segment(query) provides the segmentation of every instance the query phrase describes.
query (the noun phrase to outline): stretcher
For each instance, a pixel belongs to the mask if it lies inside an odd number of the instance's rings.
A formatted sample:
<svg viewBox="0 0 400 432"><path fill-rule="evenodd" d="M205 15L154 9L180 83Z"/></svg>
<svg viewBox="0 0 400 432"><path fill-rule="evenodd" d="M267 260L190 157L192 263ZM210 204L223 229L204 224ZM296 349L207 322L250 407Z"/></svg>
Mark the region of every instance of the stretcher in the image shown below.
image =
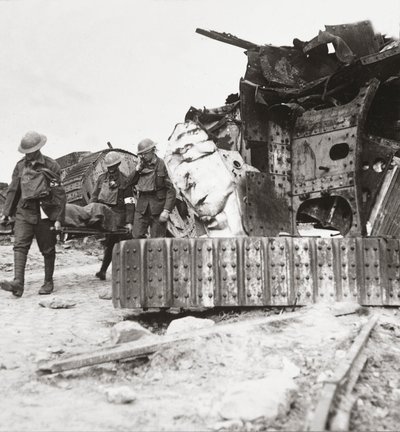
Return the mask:
<svg viewBox="0 0 400 432"><path fill-rule="evenodd" d="M87 227L76 227L64 226L58 231L63 235L104 235L111 234L120 235L124 235L128 234L128 230L126 228L122 228L114 231L108 231L95 228ZM0 224L0 235L12 235L14 232L14 222L8 222Z"/></svg>
<svg viewBox="0 0 400 432"><path fill-rule="evenodd" d="M113 231L107 231L94 228L86 227L71 227L67 226L65 227L61 227L60 232L60 233L65 234L98 235L104 235L108 234L123 235L128 234L128 230L124 228Z"/></svg>

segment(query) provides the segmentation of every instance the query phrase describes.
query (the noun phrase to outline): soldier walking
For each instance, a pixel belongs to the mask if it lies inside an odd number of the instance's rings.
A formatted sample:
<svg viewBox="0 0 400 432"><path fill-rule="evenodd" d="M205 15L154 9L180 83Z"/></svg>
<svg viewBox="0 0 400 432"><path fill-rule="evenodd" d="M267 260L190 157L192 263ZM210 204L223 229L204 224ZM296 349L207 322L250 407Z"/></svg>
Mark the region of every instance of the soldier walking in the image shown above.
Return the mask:
<svg viewBox="0 0 400 432"><path fill-rule="evenodd" d="M27 133L21 140L18 150L25 155L16 165L12 175L12 180L7 192L5 204L1 218L2 222L7 221L10 216L15 216L15 224L14 229L15 235L13 248L14 252L14 281L0 281L0 287L4 290L12 292L15 297L21 297L24 291L25 269L28 253L34 237L44 258L44 283L39 290L39 294L50 294L54 290L53 279L55 260L56 231L60 229L65 217L66 194L61 185L60 175L61 169L57 162L41 153L40 149L45 145L47 138L43 135L33 131Z"/></svg>
<svg viewBox="0 0 400 432"><path fill-rule="evenodd" d="M138 197L133 228L133 238L145 238L149 227L150 227L150 237L165 237L169 215L175 204L176 196L176 192L168 175L164 161L156 155L156 144L150 139L146 138L139 142L138 147L139 162L134 171L129 178L128 183L135 185L138 192Z"/></svg>
<svg viewBox="0 0 400 432"><path fill-rule="evenodd" d="M106 153L104 161L108 171L99 176L90 202L106 204L110 209L112 209L117 220L117 225L120 229L124 227L128 230L128 235L112 234L107 234L104 243L104 252L102 264L100 270L94 275L101 280L106 280L106 272L111 262L113 246L121 240L131 238L135 208L135 201L133 187L127 184L127 178L119 169L121 158L120 154L114 151Z"/></svg>

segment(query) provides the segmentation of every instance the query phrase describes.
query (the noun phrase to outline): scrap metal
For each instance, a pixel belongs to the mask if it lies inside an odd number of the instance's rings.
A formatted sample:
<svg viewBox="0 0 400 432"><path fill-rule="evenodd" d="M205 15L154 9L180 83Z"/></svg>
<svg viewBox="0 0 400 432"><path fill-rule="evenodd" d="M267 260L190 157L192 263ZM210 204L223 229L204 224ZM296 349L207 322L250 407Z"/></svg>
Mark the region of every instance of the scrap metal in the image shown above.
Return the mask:
<svg viewBox="0 0 400 432"><path fill-rule="evenodd" d="M190 108L181 129L193 121L220 150L239 152L245 162L259 171L244 174L240 211L244 234L239 238L163 240L131 240L115 249L113 282L114 304L118 307L196 307L306 304L317 301L347 300L369 305L399 305L399 248L400 202L398 198L400 149L400 49L398 41L374 32L371 22L363 21L358 23L328 26L310 41L293 40L293 47L254 44L229 34L197 29L198 33L245 50L248 62L237 96L231 94L223 107L211 110ZM323 239L299 236L304 225L331 232L340 237ZM186 145L195 146L195 138L186 135ZM168 144L174 148L174 137Z"/></svg>
<svg viewBox="0 0 400 432"><path fill-rule="evenodd" d="M61 166L62 170L62 180L66 191L68 203L72 203L78 205L85 205L89 203L92 194L99 175L106 171L106 167L104 164L104 158L108 152L113 151L119 152L122 158L120 168L123 173L127 175L133 170L137 162L137 156L130 152L120 149L107 149L95 153L85 152L75 152L57 159Z"/></svg>
<svg viewBox="0 0 400 432"><path fill-rule="evenodd" d="M263 194L263 199L250 203L251 212L245 212L247 234L278 235L281 230L299 236L298 225L313 221L320 227L336 229L343 236L363 236L367 234L382 186L395 168L392 161L399 149L400 99L400 50L397 41L375 33L370 22L363 21L359 23L329 26L310 41L293 40L293 47L276 47L268 45L257 45L247 48L248 64L244 78L240 81L240 114L247 161L264 173L263 188L257 181L249 187L247 198ZM374 224L373 235L390 235L385 230L388 224ZM334 42L335 52L330 53L327 46ZM268 203L275 211L268 213L266 201L268 195ZM272 221L269 213L277 214L276 222ZM258 186L265 191L251 191ZM276 228L265 231L265 225Z"/></svg>

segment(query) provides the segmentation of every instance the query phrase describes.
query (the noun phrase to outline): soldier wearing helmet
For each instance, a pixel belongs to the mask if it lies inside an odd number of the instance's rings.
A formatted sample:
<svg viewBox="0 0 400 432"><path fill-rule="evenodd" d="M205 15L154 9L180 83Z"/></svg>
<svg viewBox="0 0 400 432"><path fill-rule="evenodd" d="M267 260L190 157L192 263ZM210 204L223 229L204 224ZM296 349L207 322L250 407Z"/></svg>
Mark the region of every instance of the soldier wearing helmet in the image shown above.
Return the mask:
<svg viewBox="0 0 400 432"><path fill-rule="evenodd" d="M91 202L103 203L112 209L117 219L117 225L122 228L123 227L127 228L129 235L127 236L116 234L107 234L104 243L104 252L102 264L100 269L95 276L104 281L106 277L106 272L111 262L113 246L123 239L131 237L135 207L135 200L132 186L127 186L127 177L118 169L122 159L120 153L113 151L109 151L105 156L104 161L107 171L99 176L94 190L92 195Z"/></svg>
<svg viewBox="0 0 400 432"><path fill-rule="evenodd" d="M55 261L56 230L60 230L65 217L66 196L60 180L61 169L57 162L41 153L40 149L45 145L47 137L31 130L22 138L18 150L25 155L16 165L12 175L12 180L7 192L6 201L1 218L2 222L15 215L14 238L14 281L2 281L0 285L3 290L11 291L15 297L22 297L24 290L25 268L29 249L34 237L44 258L45 275L44 282L38 294L49 294L54 290L53 276Z"/></svg>
<svg viewBox="0 0 400 432"><path fill-rule="evenodd" d="M176 193L171 181L168 175L164 161L156 155L156 144L150 139L146 138L139 142L138 147L139 162L134 171L129 178L128 183L135 185L138 192L138 197L133 230L133 238L144 238L150 226L150 237L165 237L166 233L166 224L169 218L169 214L175 205Z"/></svg>

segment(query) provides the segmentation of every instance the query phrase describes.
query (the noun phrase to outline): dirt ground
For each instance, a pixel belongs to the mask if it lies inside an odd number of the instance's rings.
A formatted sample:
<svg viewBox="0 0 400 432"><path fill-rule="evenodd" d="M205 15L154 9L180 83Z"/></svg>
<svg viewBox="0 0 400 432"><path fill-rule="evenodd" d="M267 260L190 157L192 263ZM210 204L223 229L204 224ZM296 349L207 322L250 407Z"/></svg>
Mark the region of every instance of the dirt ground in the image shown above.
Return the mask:
<svg viewBox="0 0 400 432"><path fill-rule="evenodd" d="M400 420L400 413L398 408L400 401L400 328L398 320L388 320L380 325L373 333L367 349L369 358L355 389L357 399L350 423L351 430L367 430L394 431L399 430Z"/></svg>
<svg viewBox="0 0 400 432"><path fill-rule="evenodd" d="M110 300L99 299L98 292L110 285L110 281L99 281L94 276L100 265L101 247L90 241L85 244L58 245L55 278L55 297L74 300L76 306L70 309L50 309L38 305L43 298L37 294L43 278L42 259L35 244L30 253L26 277L26 291L21 299L14 299L10 293L0 291L0 383L0 431L129 431L278 430L303 430L318 399L323 380L328 377L343 357L362 324L369 318L366 314L335 317L331 308L323 305L300 310L300 318L251 330L240 330L227 334L215 334L193 340L156 353L149 358L123 363L111 363L55 375L40 376L36 374L37 363L43 360L60 358L64 355L86 351L110 345L110 328L116 323L129 317L129 311L114 310ZM224 418L222 414L225 397L233 387L250 380L261 380L268 373L282 371L288 362L298 370L294 379L296 386L291 392L275 418L261 417L252 421ZM282 311L263 309L239 313L235 311L214 311L197 316L213 319L217 323L238 321L277 313ZM155 333L162 334L175 315L144 314L135 319ZM114 404L107 401L106 390L127 385L136 393L136 400L129 404ZM4 242L0 247L0 278L12 278L12 245ZM370 429L356 418L354 430L377 430L382 418L378 417L367 424ZM375 341L383 351L388 347L398 345L399 338L393 337ZM397 309L376 310L393 322L400 323ZM396 395L400 392L398 380L391 379L391 388ZM395 414L388 409L384 416L391 420Z"/></svg>

